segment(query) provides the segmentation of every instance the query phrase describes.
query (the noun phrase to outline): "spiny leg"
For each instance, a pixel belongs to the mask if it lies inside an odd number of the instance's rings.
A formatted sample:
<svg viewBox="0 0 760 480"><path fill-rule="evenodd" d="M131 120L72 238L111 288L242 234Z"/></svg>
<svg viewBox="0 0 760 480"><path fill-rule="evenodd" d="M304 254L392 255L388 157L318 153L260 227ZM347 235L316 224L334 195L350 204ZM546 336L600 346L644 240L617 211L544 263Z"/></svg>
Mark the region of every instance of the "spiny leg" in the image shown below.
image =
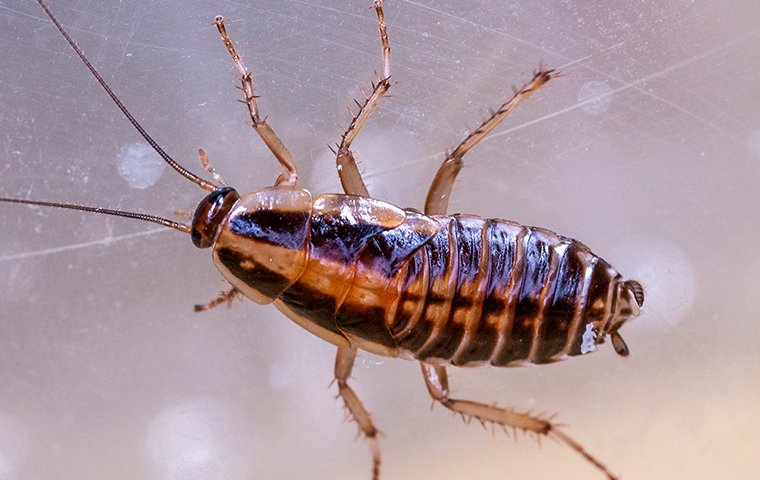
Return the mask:
<svg viewBox="0 0 760 480"><path fill-rule="evenodd" d="M251 125L279 162L285 171L276 181L276 185L290 185L294 186L298 184L298 175L297 168L292 155L268 123L266 119L261 117L258 108L252 80L252 76L236 51L227 33L222 16L217 16L214 22L229 53L236 67L241 74L241 88L245 97L243 101L247 106L252 123Z"/></svg>
<svg viewBox="0 0 760 480"><path fill-rule="evenodd" d="M224 303L225 303L230 307L234 299L239 295L240 295L240 291L235 287L231 287L231 289L227 291L220 292L219 296L211 301L205 304L198 304L194 305L194 311L196 312L205 311L213 308Z"/></svg>
<svg viewBox="0 0 760 480"><path fill-rule="evenodd" d="M446 213L451 192L455 181L462 167L462 157L481 141L495 128L514 111L517 106L528 98L551 79L562 75L554 70L546 70L541 66L539 70L528 83L514 93L513 97L505 103L477 128L466 137L448 156L438 170L428 192L425 203L425 214L430 215L442 215Z"/></svg>
<svg viewBox="0 0 760 480"><path fill-rule="evenodd" d="M347 382L352 370L357 350L349 347L339 347L337 352L335 364L335 378L338 384L339 390L339 394L343 399L346 407L351 415L357 423L361 431L366 438L371 452L373 465L372 468L372 480L376 480L379 478L380 456L379 442L377 437L379 433L372 421L369 413L363 405L361 401L348 384Z"/></svg>
<svg viewBox="0 0 760 480"><path fill-rule="evenodd" d="M464 417L477 419L481 424L492 423L507 428L519 429L539 435L544 435L558 440L571 448L581 455L606 475L608 479L613 480L617 478L597 459L590 454L577 442L559 430L548 420L526 414L518 413L512 410L489 405L483 403L456 399L451 399L446 369L442 366L433 365L422 362L421 366L427 388L432 398L453 412L457 413Z"/></svg>
<svg viewBox="0 0 760 480"><path fill-rule="evenodd" d="M358 134L382 98L391 86L390 79L390 56L391 52L382 8L383 0L374 0L372 8L376 9L382 45L383 67L383 76L372 83L373 91L368 97L365 93L364 104L354 100L359 108L358 114L354 115L339 144L336 153L336 165L343 189L347 194L369 196L368 191L359 171L353 154L350 149L351 144Z"/></svg>

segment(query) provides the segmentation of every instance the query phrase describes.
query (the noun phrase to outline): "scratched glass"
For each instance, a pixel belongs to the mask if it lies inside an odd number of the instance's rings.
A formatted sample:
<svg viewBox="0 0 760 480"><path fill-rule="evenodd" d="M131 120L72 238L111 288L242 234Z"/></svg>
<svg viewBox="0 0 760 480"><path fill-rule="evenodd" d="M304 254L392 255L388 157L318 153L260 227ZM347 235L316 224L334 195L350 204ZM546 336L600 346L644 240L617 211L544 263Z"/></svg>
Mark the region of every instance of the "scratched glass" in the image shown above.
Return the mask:
<svg viewBox="0 0 760 480"><path fill-rule="evenodd" d="M558 422L624 478L751 478L759 415L758 309L756 240L760 234L760 119L759 2L503 2L492 0L446 2L386 0L394 86L353 146L372 195L399 205L421 207L427 185L445 155L543 61L570 74L553 81L468 156L449 209L545 227L580 240L648 290L643 313L624 330L631 357L621 360L607 344L594 354L554 365L517 369L452 369L450 378L457 396L533 411L559 412ZM178 232L136 221L2 204L0 224L0 478L369 478L369 457L330 388L335 348L298 328L273 309L244 302L195 314L191 305L208 301L225 287L208 256ZM126 104L161 145L186 166L198 172L197 147L204 147L218 172L241 192L272 183L280 168L248 126L233 67L211 21L223 14L241 53L254 74L262 110L298 160L303 183L315 192L339 191L333 156L325 145L334 142L349 118L345 108L381 67L375 19L367 1L155 2L51 2L51 6ZM1 0L0 5L0 195L81 203L171 216L174 209L194 209L204 192L167 169L148 189L133 189L117 172L120 148L140 140L33 2ZM595 478L596 472L565 447L520 436L518 442L463 422L431 404L416 363L361 354L354 371L354 385L382 432L383 478Z"/></svg>

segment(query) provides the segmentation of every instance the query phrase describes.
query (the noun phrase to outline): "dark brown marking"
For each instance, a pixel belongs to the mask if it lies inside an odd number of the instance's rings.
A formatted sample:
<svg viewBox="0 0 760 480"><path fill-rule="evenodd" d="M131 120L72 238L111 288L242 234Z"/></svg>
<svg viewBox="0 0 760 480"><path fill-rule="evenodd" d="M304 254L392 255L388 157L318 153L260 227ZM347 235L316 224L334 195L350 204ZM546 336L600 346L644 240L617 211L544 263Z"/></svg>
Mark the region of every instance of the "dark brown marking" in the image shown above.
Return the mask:
<svg viewBox="0 0 760 480"><path fill-rule="evenodd" d="M437 225L423 215L412 211L407 211L407 217L404 223L396 228L378 233L367 244L359 259L359 263L365 269L382 274L388 278L393 278L404 263L415 251L423 246L439 230Z"/></svg>
<svg viewBox="0 0 760 480"><path fill-rule="evenodd" d="M384 308L377 306L368 306L359 304L345 303L340 306L340 317L336 321L340 330L356 336L365 340L379 344L388 347L397 348L397 344L390 334L384 323L386 312Z"/></svg>
<svg viewBox="0 0 760 480"><path fill-rule="evenodd" d="M429 319L423 314L423 315L409 332L402 338L398 340L398 344L405 349L414 352L416 351L426 343L433 331L434 323Z"/></svg>
<svg viewBox="0 0 760 480"><path fill-rule="evenodd" d="M290 284L291 280L256 263L251 264L250 255L244 252L238 252L232 249L225 247L219 247L216 252L220 262L237 278L241 279L245 283L269 298L274 298L286 287ZM248 267L242 265L252 264Z"/></svg>
<svg viewBox="0 0 760 480"><path fill-rule="evenodd" d="M312 288L304 282L297 282L292 285L280 295L280 299L296 313L312 321L321 327L334 332L340 333L335 321L336 298L332 296L328 296Z"/></svg>
<svg viewBox="0 0 760 480"><path fill-rule="evenodd" d="M419 250L411 257L402 271L403 276L400 281L398 307L395 318L391 324L390 329L392 335L395 336L406 327L413 318L408 312L410 310L415 311L417 304L424 301L424 296L427 292L420 293L412 291L412 287L422 279L420 277L424 275L423 255L425 254L424 250Z"/></svg>
<svg viewBox="0 0 760 480"><path fill-rule="evenodd" d="M503 316L507 310L507 300L506 296L515 262L517 249L516 236L521 228L513 225L495 220L489 220L487 228L489 233L487 237L490 250L490 264L489 281L482 312L482 316Z"/></svg>
<svg viewBox="0 0 760 480"><path fill-rule="evenodd" d="M385 227L376 223L365 223L357 222L349 217L327 213L312 216L310 228L310 257L335 261L348 265L354 262L363 248L372 237L385 229Z"/></svg>
<svg viewBox="0 0 760 480"><path fill-rule="evenodd" d="M577 255L577 248L570 242L559 262L559 270L556 280L557 284L551 302L547 304L544 310L544 319L539 334L541 342L535 359L536 363L549 362L552 356L562 351L566 344L572 320L575 313L579 294L579 289L583 281L584 271L583 266Z"/></svg>
<svg viewBox="0 0 760 480"><path fill-rule="evenodd" d="M236 235L277 246L293 249L299 249L303 248L309 221L310 213L306 211L290 211L261 209L234 215L229 221L230 230Z"/></svg>
<svg viewBox="0 0 760 480"><path fill-rule="evenodd" d="M433 237L428 240L420 252L428 257L429 283L427 296L423 299L424 305L421 316L417 323L405 333L403 328L393 332L394 337L403 348L413 352L423 346L433 331L433 324L428 318L428 308L432 306L440 306L450 300L436 292L441 291L442 283L447 279L449 256L449 224L441 226Z"/></svg>
<svg viewBox="0 0 760 480"><path fill-rule="evenodd" d="M531 350L537 316L540 310L540 295L548 276L550 263L550 247L543 237L541 232L531 231L526 241L523 271L521 277L523 281L514 312L513 326L510 335L509 341L500 361L507 363L518 360L523 360L528 358Z"/></svg>
<svg viewBox="0 0 760 480"><path fill-rule="evenodd" d="M372 310L381 316L369 319L366 306L350 305L352 294L362 287L355 283L345 298L347 303L338 307L335 316L336 323L341 329L368 340L376 339L384 345L397 346L386 326L386 316L397 294L397 276L401 268L417 250L418 250L437 232L438 224L424 215L413 212L406 212L406 217L403 223L395 228L379 232L369 239L357 259L354 280L374 277L373 282L378 282L377 276L386 279L386 284L372 287L380 290L385 289L384 295L389 303ZM364 337L366 333L374 338Z"/></svg>
<svg viewBox="0 0 760 480"><path fill-rule="evenodd" d="M448 318L444 319L445 325L435 339L431 339L424 347L416 352L417 358L433 358L452 359L464 338L465 332L465 324L457 319L457 310L471 310L474 306L474 300L472 296L477 287L476 283L481 266L480 261L482 253L483 231L483 221L477 218L474 223L471 218L456 215L452 217L451 228L457 252L456 258L458 263L456 285Z"/></svg>
<svg viewBox="0 0 760 480"><path fill-rule="evenodd" d="M496 345L498 337L497 329L485 322L479 324L475 335L468 344L467 348L458 355L456 360L455 365L465 365L474 362L483 362L489 359Z"/></svg>
<svg viewBox="0 0 760 480"><path fill-rule="evenodd" d="M424 350L420 350L415 353L416 357L425 359L436 358L448 360L451 359L459 346L464 335L464 325L453 321L447 321L442 331L438 334L437 338L432 340Z"/></svg>

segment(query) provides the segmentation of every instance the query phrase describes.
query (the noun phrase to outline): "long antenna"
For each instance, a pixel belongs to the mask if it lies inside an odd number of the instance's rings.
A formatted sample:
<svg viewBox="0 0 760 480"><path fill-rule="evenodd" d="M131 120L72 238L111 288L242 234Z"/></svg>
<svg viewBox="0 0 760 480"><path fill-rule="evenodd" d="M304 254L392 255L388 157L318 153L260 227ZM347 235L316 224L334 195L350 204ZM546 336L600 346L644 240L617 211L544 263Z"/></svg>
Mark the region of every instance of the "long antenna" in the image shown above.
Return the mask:
<svg viewBox="0 0 760 480"><path fill-rule="evenodd" d="M0 202L52 207L75 210L104 214L141 220L154 223L175 229L185 233L190 233L191 229L188 225L176 222L157 216L132 212L115 210L97 207L93 207L73 204L60 203L43 201L28 200L0 197Z"/></svg>
<svg viewBox="0 0 760 480"><path fill-rule="evenodd" d="M183 167L168 155L144 129L118 98L81 50L75 43L45 3L41 0L37 0L37 2L77 54L98 82L134 127L151 146L163 159L167 163L176 171L186 178L192 181L204 189L212 191L219 187L216 185L199 177Z"/></svg>

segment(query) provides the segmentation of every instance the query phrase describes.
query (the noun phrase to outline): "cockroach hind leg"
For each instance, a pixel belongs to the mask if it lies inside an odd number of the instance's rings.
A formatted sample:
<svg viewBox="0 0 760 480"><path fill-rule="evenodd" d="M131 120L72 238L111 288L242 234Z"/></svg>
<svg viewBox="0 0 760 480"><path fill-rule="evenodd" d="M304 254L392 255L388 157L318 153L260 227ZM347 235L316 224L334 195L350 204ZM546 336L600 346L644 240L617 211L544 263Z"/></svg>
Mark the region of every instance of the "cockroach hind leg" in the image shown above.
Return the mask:
<svg viewBox="0 0 760 480"><path fill-rule="evenodd" d="M432 398L440 403L452 412L465 416L473 417L482 423L492 423L534 434L538 437L548 436L571 448L602 472L611 480L617 479L602 462L592 455L579 443L561 431L550 420L504 408L489 405L484 403L450 398L447 374L444 367L429 364L422 362L421 364L426 385Z"/></svg>

